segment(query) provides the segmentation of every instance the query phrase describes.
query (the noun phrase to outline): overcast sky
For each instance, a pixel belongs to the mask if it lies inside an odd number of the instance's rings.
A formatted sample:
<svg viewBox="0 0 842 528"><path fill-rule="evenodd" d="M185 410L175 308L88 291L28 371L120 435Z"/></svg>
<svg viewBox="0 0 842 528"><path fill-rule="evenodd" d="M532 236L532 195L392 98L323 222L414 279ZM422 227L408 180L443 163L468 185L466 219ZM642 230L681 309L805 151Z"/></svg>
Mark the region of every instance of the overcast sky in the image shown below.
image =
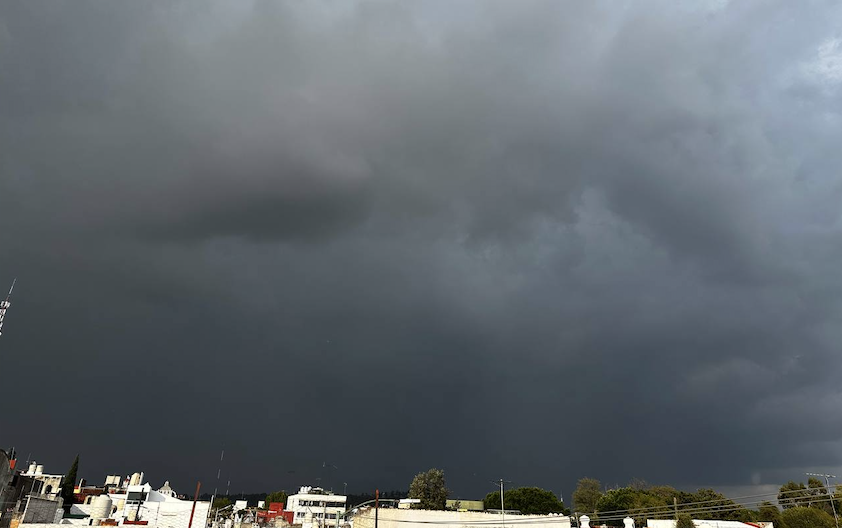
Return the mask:
<svg viewBox="0 0 842 528"><path fill-rule="evenodd" d="M197 479L212 492L224 447L220 485L236 493L347 482L349 492L404 488L418 471L441 466L456 497L480 498L499 477L568 494L583 475L622 485L632 478L682 487L773 486L811 470L842 471L842 31L842 7L835 1L508 1L44 1L4 1L0 18L0 287L19 279L0 339L1 442L61 473L80 452L80 476L99 483L106 474L145 471L155 487L168 478L179 492L190 493Z"/></svg>

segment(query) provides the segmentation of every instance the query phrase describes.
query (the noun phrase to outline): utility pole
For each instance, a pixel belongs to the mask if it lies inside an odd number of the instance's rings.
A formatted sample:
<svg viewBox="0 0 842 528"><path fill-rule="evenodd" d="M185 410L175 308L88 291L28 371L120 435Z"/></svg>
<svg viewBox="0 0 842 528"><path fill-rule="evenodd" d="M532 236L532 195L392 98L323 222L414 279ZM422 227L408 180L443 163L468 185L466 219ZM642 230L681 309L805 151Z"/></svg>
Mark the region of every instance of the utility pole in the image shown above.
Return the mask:
<svg viewBox="0 0 842 528"><path fill-rule="evenodd" d="M193 503L190 517L188 525L188 528L192 528L193 517L194 517L196 506L196 502L197 502L201 485L201 484L200 480L197 484Z"/></svg>
<svg viewBox="0 0 842 528"><path fill-rule="evenodd" d="M5 300L0 301L0 335L2 335L2 329L4 317L7 310L11 306L10 299L11 295L16 282L16 277L13 282Z"/></svg>
<svg viewBox="0 0 842 528"><path fill-rule="evenodd" d="M676 522L678 519L678 512L677 503L677 499L678 498L674 497L674 504L675 516Z"/></svg>
<svg viewBox="0 0 842 528"><path fill-rule="evenodd" d="M500 488L501 504L501 512L502 528L505 528L505 514L504 491L504 483L511 483L511 481L507 481L501 478L498 482L491 481L495 484L499 483Z"/></svg>
<svg viewBox="0 0 842 528"><path fill-rule="evenodd" d="M374 528L378 528L378 524L379 504L379 489L376 489L375 496L375 523Z"/></svg>
<svg viewBox="0 0 842 528"><path fill-rule="evenodd" d="M214 507L214 504L218 490L219 486L219 482L221 474L221 466L224 456L224 449L222 449L220 459L216 483L211 499L210 506L208 510L208 519L210 516L210 514Z"/></svg>
<svg viewBox="0 0 842 528"><path fill-rule="evenodd" d="M835 503L833 495L830 490L829 478L837 478L835 475L825 474L805 473L809 476L822 477L826 480L826 490L827 490L835 520L836 528L839 528L839 521L836 509L835 508Z"/></svg>

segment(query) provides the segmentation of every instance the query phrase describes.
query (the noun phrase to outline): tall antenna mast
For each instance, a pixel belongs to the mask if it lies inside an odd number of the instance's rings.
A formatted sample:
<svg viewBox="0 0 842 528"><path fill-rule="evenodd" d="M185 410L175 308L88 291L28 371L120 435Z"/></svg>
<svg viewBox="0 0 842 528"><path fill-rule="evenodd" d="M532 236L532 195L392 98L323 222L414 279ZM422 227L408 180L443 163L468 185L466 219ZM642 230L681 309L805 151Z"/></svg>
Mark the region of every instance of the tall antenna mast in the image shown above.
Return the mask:
<svg viewBox="0 0 842 528"><path fill-rule="evenodd" d="M2 329L4 317L7 310L10 306L10 298L14 287L16 282L16 278L15 277L5 300L0 301L0 335L2 335Z"/></svg>

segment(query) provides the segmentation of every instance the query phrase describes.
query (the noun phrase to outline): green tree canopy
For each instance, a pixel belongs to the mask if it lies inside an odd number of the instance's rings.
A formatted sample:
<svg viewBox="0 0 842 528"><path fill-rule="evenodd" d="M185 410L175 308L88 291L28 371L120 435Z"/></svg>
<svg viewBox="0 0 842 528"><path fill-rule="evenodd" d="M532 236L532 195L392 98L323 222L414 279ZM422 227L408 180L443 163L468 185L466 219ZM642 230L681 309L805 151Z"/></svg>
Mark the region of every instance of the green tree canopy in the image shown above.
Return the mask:
<svg viewBox="0 0 842 528"><path fill-rule="evenodd" d="M803 483L790 481L782 486L779 491L778 498L778 502L784 510L796 507L807 507L809 504L809 493L806 487Z"/></svg>
<svg viewBox="0 0 842 528"><path fill-rule="evenodd" d="M685 513L678 515L676 522L676 528L695 528L695 526L690 515Z"/></svg>
<svg viewBox="0 0 842 528"><path fill-rule="evenodd" d="M832 507L829 501L830 497L824 483L818 479L811 477L806 486L801 482L798 483L791 481L781 487L778 496L778 501L784 510L797 507L811 507L823 510L828 513L832 513ZM834 501L838 498L834 494Z"/></svg>
<svg viewBox="0 0 842 528"><path fill-rule="evenodd" d="M586 477L579 480L576 489L573 494L573 499L574 509L581 514L596 512L598 502L602 496L601 485L599 481L595 479Z"/></svg>
<svg viewBox="0 0 842 528"><path fill-rule="evenodd" d="M829 514L821 509L797 506L788 508L780 515L782 525L786 528L835 528L834 518Z"/></svg>
<svg viewBox="0 0 842 528"><path fill-rule="evenodd" d="M647 517L651 516L651 512L657 509L665 509L672 501L672 496L667 503L664 497L647 489L637 488L630 486L607 491L599 500L596 508L598 513L605 513L609 516L617 516L621 514L627 514L634 519L637 525L644 526Z"/></svg>
<svg viewBox="0 0 842 528"><path fill-rule="evenodd" d="M218 509L227 507L231 505L232 501L227 497L220 497L213 500L213 508Z"/></svg>
<svg viewBox="0 0 842 528"><path fill-rule="evenodd" d="M830 503L831 496L829 494L827 489L822 481L814 477L810 477L807 486L807 495L808 505L812 507L821 509L832 515L833 509Z"/></svg>
<svg viewBox="0 0 842 528"><path fill-rule="evenodd" d="M409 493L409 498L420 499L419 507L423 509L434 510L444 510L446 503L448 492L445 481L443 470L433 468L427 471L417 474L414 478L410 486Z"/></svg>
<svg viewBox="0 0 842 528"><path fill-rule="evenodd" d="M77 454L69 470L65 476L60 495L64 502L62 507L68 512L74 501L74 489L77 477L79 461L79 455Z"/></svg>
<svg viewBox="0 0 842 528"><path fill-rule="evenodd" d="M562 503L552 492L536 487L523 487L510 490L504 491L505 509L510 510L518 510L524 514L537 514L564 513L567 511ZM492 492L485 497L483 502L486 509L501 509L500 492Z"/></svg>
<svg viewBox="0 0 842 528"><path fill-rule="evenodd" d="M708 488L702 488L693 493L681 493L679 497L679 509L696 509L705 508L705 518L716 520L738 520L746 518L750 516L745 509L741 508L738 504L712 489ZM682 508L681 503L689 504Z"/></svg>
<svg viewBox="0 0 842 528"><path fill-rule="evenodd" d="M285 506L288 497L286 491L276 491L267 495L265 499L265 508L269 509L268 508L271 503L281 503Z"/></svg>
<svg viewBox="0 0 842 528"><path fill-rule="evenodd" d="M781 525L780 517L781 515L779 508L771 502L764 501L759 506L756 518L759 521L772 522L776 527Z"/></svg>

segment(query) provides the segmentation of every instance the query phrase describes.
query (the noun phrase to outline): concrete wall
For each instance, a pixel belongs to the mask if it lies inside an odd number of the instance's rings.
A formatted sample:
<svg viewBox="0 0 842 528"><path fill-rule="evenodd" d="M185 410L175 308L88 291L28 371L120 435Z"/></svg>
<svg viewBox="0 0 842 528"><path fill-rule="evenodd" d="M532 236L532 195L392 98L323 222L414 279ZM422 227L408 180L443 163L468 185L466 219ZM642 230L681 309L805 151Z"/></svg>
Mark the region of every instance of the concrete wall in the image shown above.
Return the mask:
<svg viewBox="0 0 842 528"><path fill-rule="evenodd" d="M768 528L775 528L772 522L762 523L764 522L755 522L748 524L737 521L705 520L694 520L693 521L697 528L752 528L758 525ZM648 518L647 523L648 528L675 528L676 520L649 520Z"/></svg>
<svg viewBox="0 0 842 528"><path fill-rule="evenodd" d="M552 515L548 516L536 515L506 515L506 521L516 521L497 524L494 520L502 520L501 515L481 512L465 512L392 509L388 509L380 509L378 517L378 528L430 528L430 524L434 523L437 528L477 528L474 523L484 523L481 528L518 528L527 520L529 528L570 528L570 517ZM353 517L353 528L374 528L374 521L375 513L373 509L366 509Z"/></svg>
<svg viewBox="0 0 842 528"><path fill-rule="evenodd" d="M152 502L144 502L140 509L140 519L149 522L149 527L164 528L188 528L193 502L189 501L176 501ZM197 502L192 524L192 528L204 528L210 507L210 502Z"/></svg>
<svg viewBox="0 0 842 528"><path fill-rule="evenodd" d="M28 496L27 501L26 508L23 516L21 520L21 524L36 523L50 523L60 518L61 512L62 501L32 496Z"/></svg>
<svg viewBox="0 0 842 528"><path fill-rule="evenodd" d="M10 461L7 454L0 448L0 501L2 501L4 496L4 492L11 479L12 471L10 467Z"/></svg>

